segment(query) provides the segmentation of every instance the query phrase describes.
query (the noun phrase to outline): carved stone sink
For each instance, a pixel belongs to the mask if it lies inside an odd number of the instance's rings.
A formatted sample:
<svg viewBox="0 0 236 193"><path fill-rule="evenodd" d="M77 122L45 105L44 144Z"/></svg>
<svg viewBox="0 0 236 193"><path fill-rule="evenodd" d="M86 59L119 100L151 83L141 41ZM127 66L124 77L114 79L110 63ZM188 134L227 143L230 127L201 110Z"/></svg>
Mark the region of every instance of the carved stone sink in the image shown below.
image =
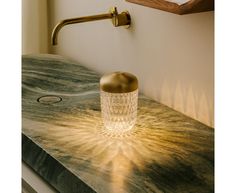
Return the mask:
<svg viewBox="0 0 236 193"><path fill-rule="evenodd" d="M22 159L59 192L90 192L111 193L134 192L197 193L210 193L214 191L214 129L207 126L142 95L139 96L138 116L136 124L132 131L122 136L114 136L103 128L100 109L99 86L99 75L89 69L58 56L50 55L31 55L23 57L22 70Z"/></svg>

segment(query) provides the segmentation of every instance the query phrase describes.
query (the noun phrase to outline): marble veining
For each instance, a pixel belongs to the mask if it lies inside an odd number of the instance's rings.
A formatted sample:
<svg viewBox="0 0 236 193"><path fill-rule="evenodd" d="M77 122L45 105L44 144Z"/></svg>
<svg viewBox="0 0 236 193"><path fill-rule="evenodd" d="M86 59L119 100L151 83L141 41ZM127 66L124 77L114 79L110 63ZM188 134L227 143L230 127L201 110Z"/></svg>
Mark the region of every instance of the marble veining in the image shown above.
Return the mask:
<svg viewBox="0 0 236 193"><path fill-rule="evenodd" d="M54 55L23 55L22 70L22 121L23 145L25 137L46 153L42 155L48 156L71 173L75 177L91 189L82 191L75 188L73 192L81 192L118 193L140 192L155 193L209 193L214 192L214 129L207 126L145 96L139 94L137 121L135 127L129 132L121 136L114 135L104 129L101 118L99 90L99 83L100 75L78 64ZM36 99L46 95L54 95L62 98L61 102L49 104L41 104ZM28 162L31 167L43 167L46 163L41 163L42 158L39 152L34 158L38 163ZM71 192L61 189L49 181L59 192ZM30 151L30 145L23 146L23 151ZM22 160L34 159L27 154Z"/></svg>

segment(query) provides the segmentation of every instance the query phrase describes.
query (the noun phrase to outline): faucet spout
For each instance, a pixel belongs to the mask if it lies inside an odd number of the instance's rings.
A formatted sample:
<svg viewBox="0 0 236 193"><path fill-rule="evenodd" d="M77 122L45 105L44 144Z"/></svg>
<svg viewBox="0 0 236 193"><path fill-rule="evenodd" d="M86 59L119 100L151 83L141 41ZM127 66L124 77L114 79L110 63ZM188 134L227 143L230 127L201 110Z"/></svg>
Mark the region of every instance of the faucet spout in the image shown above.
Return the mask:
<svg viewBox="0 0 236 193"><path fill-rule="evenodd" d="M79 23L93 21L98 20L102 20L111 18L114 16L110 13L108 14L103 14L91 16L88 16L76 18L66 19L61 21L57 24L53 30L52 35L52 45L57 45L58 34L62 27L66 26L66 25Z"/></svg>
<svg viewBox="0 0 236 193"><path fill-rule="evenodd" d="M87 22L92 21L108 19L112 19L112 22L115 27L122 26L128 26L131 24L131 20L130 16L128 12L123 12L119 14L118 15L117 9L118 8L114 7L110 10L110 12L106 14L102 14L89 16L75 18L67 19L61 21L55 26L53 30L51 39L52 43L52 45L57 45L58 34L61 29L62 28L67 25L72 24Z"/></svg>

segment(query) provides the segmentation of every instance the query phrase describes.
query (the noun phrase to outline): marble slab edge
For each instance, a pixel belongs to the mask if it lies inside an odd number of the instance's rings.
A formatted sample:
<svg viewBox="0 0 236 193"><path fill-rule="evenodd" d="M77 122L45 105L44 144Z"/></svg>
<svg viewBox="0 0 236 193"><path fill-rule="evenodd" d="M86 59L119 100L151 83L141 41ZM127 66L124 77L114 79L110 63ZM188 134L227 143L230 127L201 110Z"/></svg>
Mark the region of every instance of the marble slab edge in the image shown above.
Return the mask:
<svg viewBox="0 0 236 193"><path fill-rule="evenodd" d="M94 193L95 191L80 179L67 169L59 162L56 160L51 156L44 150L36 144L29 138L26 135L22 134L22 160L28 165L39 175L47 182L58 191L60 192L67 193L74 193L78 192L89 193Z"/></svg>

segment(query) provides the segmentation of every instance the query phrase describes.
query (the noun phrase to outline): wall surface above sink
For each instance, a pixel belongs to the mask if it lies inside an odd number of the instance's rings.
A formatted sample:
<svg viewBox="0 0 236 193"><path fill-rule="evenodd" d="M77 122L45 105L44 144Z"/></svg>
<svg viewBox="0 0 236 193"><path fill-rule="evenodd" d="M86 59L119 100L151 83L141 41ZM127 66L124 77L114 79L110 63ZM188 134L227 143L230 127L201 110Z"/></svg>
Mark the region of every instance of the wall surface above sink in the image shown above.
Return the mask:
<svg viewBox="0 0 236 193"><path fill-rule="evenodd" d="M129 29L119 28L114 28L111 23L104 21L69 26L60 32L59 43L57 47L51 47L51 52L65 56L78 62L102 74L118 70L127 71L137 76L139 80L141 92L154 99L200 121L210 126L213 126L214 118L214 57L214 12L207 12L180 16L178 15L130 3L123 0L86 1L62 0L52 0L48 2L49 24L49 32L51 32L56 23L63 19L94 14L98 14L105 11L110 7L115 6L120 10L129 10L132 20L132 25Z"/></svg>

